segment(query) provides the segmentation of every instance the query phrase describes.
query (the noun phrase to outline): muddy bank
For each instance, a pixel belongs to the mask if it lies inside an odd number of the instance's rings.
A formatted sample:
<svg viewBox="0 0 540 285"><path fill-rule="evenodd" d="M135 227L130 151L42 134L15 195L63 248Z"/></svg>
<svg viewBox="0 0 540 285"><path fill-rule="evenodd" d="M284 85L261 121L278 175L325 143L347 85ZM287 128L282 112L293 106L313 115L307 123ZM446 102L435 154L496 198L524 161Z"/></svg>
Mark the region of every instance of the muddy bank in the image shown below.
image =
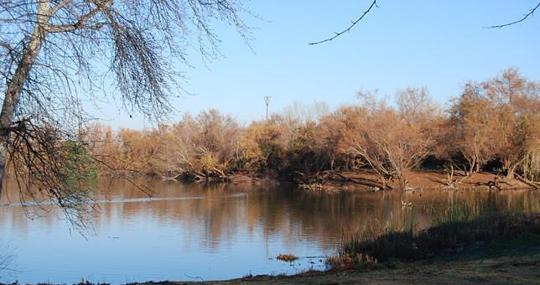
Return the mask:
<svg viewBox="0 0 540 285"><path fill-rule="evenodd" d="M538 190L540 187L527 181L518 179L508 179L496 174L485 172L475 173L471 175L467 175L456 173L452 175L444 171L411 171L406 174L407 180L407 186L403 187L396 181L382 181L380 177L374 172L369 170L355 170L357 171L335 172L326 172L307 177L298 183L302 189L317 191L321 190L328 191L357 190L369 191L396 190L402 189L406 191L441 190L471 189L482 190L493 190L497 191L506 190Z"/></svg>
<svg viewBox="0 0 540 285"><path fill-rule="evenodd" d="M469 189L502 191L507 190L540 190L540 184L517 178L512 180L490 172L481 172L470 175L455 173L451 175L444 171L425 171L421 170L406 172L407 184L404 188L398 181L384 181L373 171L367 170L341 171L326 171L311 175L300 174L293 177L286 178L273 175L252 175L248 173L236 173L219 176L206 177L180 175L173 177L162 177L163 180L167 180L194 183L227 183L244 186L257 185L277 185L284 183L298 185L299 188L312 191L370 191L374 192L388 190L422 191L427 190L465 190Z"/></svg>

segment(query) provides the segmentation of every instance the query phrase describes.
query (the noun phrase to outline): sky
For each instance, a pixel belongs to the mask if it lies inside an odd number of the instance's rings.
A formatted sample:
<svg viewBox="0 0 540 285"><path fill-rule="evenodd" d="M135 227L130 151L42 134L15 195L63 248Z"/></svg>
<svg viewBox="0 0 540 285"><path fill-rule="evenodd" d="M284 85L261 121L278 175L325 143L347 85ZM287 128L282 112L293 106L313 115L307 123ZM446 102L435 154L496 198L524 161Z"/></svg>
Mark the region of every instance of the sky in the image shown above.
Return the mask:
<svg viewBox="0 0 540 285"><path fill-rule="evenodd" d="M247 44L234 29L218 22L214 28L221 41L219 46L222 56L210 61L204 60L195 47L187 52L190 65L180 67L185 76L181 86L190 94L178 92L171 102L174 108L167 121L176 122L187 112L194 114L213 108L230 115L243 123L264 118L265 111L264 96L271 96L270 111L277 112L294 103L311 104L315 102L325 102L332 108L356 102L355 94L361 90L377 90L380 96L391 97L396 91L409 87L426 87L434 100L444 106L454 97L458 96L461 88L469 80L481 81L495 76L508 67L516 67L529 79L540 81L540 11L522 23L501 29L488 29L487 26L509 22L519 18L537 4L537 0L509 1L505 0L445 1L412 0L406 1L378 0L378 6L350 31L333 41L311 47L308 43L326 38L345 28L370 5L371 0L306 0L284 1L252 0L245 4L252 14L243 16L250 27L253 39ZM139 129L153 127L152 123L137 115L130 116L115 104L104 104L95 115L116 129L124 127Z"/></svg>

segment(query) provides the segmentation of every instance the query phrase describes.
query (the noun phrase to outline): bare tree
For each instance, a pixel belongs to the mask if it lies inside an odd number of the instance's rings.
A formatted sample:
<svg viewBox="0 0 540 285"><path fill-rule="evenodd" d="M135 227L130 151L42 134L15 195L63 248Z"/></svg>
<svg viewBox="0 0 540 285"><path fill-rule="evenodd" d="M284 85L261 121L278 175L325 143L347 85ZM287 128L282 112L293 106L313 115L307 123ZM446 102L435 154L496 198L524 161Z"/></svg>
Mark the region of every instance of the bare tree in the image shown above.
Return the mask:
<svg viewBox="0 0 540 285"><path fill-rule="evenodd" d="M483 82L482 86L482 90L485 95L492 103L492 113L495 113L494 119L498 125L494 130L493 138L491 144L492 151L502 163L503 169L506 173L507 178L514 178L516 172L523 172L524 163L528 158L537 154L539 145L538 138L537 121L540 110L540 83L531 81L522 76L517 69L507 69L500 75L490 80Z"/></svg>
<svg viewBox="0 0 540 285"><path fill-rule="evenodd" d="M409 89L399 93L398 99L400 110L398 111L375 99L364 100L374 102L364 106L366 115L359 129L359 137L352 149L379 175L384 186L388 180L398 180L401 188L407 187L407 172L419 165L430 152L430 147L433 141L430 132L425 127L433 122L428 122L434 115L426 111L432 108L426 89ZM421 97L425 101L414 109L411 104L418 103Z"/></svg>
<svg viewBox="0 0 540 285"><path fill-rule="evenodd" d="M538 154L538 137L537 122L540 109L540 85L521 76L517 69L507 69L499 76L480 83L471 82L466 85L461 96L456 101L451 110L452 136L455 140L454 145L468 163L470 173L477 171L489 160L500 160L502 170L506 172L507 178L514 178L517 170L523 175L525 163L534 161L529 160Z"/></svg>
<svg viewBox="0 0 540 285"><path fill-rule="evenodd" d="M401 115L409 124L423 126L430 124L432 119L440 113L438 106L432 101L428 91L426 88L407 88L396 93L397 96L396 101L398 109Z"/></svg>
<svg viewBox="0 0 540 285"><path fill-rule="evenodd" d="M83 102L97 100L99 93L118 94L127 110L141 113L150 119L160 119L170 110L169 98L178 85L179 66L186 63L185 54L193 39L204 56L215 57L218 39L212 27L216 21L222 21L235 27L245 38L249 34L239 15L245 10L237 0L137 0L133 1L117 0L41 0L33 1L9 0L0 2L0 89L3 95L0 117L0 176L3 178L7 163L14 162L14 171L33 177L21 180L30 189L35 177L40 177L52 199L62 206L74 196L77 203L83 193L73 192L66 188L57 177L65 166L65 155L53 155L66 152L65 141L77 139L73 132L89 117L85 114Z"/></svg>
<svg viewBox="0 0 540 285"><path fill-rule="evenodd" d="M479 171L484 164L491 156L490 147L490 143L497 121L493 119L494 115L490 106L490 101L482 95L480 84L475 82L470 82L464 86L464 89L462 94L452 107L450 111L450 123L452 126L451 137L455 139L455 147L465 160L467 164L467 174L469 175Z"/></svg>

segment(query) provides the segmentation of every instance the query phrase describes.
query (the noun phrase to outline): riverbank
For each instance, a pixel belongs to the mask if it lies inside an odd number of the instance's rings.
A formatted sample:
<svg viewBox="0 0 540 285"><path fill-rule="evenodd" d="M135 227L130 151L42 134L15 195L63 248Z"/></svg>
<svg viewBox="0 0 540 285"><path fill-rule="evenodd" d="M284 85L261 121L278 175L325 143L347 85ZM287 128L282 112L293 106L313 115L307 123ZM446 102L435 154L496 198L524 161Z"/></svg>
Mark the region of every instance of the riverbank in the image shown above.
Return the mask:
<svg viewBox="0 0 540 285"><path fill-rule="evenodd" d="M490 172L481 172L468 175L460 173L455 173L451 174L445 171L435 171L418 170L406 172L407 185L404 190L409 191L438 190L474 189L481 190L536 190L540 189L540 185L522 179L514 178L510 179ZM372 171L368 170L358 170L352 171L329 173L322 178L313 178L302 187L309 190L324 190L329 191L352 190L379 191L384 189L389 190L402 188L398 181L388 181L384 184L378 175Z"/></svg>
<svg viewBox="0 0 540 285"><path fill-rule="evenodd" d="M478 248L467 253L449 256L444 258L432 259L407 263L394 263L390 265L350 270L330 271L322 272L312 271L290 276L279 275L275 276L268 275L252 276L229 280L219 281L199 281L195 282L183 281L161 281L138 283L128 283L128 285L192 285L203 284L226 285L258 285L321 284L371 284L375 285L396 284L497 284L505 285L516 284L540 284L540 239L535 243L531 243L515 248L509 248L515 245L516 241L504 242L499 242L494 249ZM92 283L82 283L88 285Z"/></svg>
<svg viewBox="0 0 540 285"><path fill-rule="evenodd" d="M399 266L393 269L385 269L364 271L356 270L337 272L312 272L289 277L280 276L276 277L270 276L263 276L225 281L192 283L186 282L167 282L145 283L144 284L255 284L259 285L274 284L372 284L380 285L387 284L499 284L540 284L540 274L538 270L540 263L540 250L535 254L517 257L511 256L496 257L479 260L458 260L439 262L420 262Z"/></svg>
<svg viewBox="0 0 540 285"><path fill-rule="evenodd" d="M534 182L530 182L523 179L515 178L509 179L495 173L485 172L474 173L469 175L459 172L450 173L446 171L438 170L429 171L425 170L415 170L406 173L407 182L406 191L473 189L480 190L493 190L497 191L512 190L540 190L540 184L536 185ZM297 184L302 189L314 191L371 191L375 192L385 190L401 189L401 187L398 181L390 181L382 182L381 178L374 171L366 169L349 171L326 171L315 175L305 176L291 180L293 181L284 180L284 182ZM255 177L244 174L234 174L226 181L236 185L249 184L261 185L264 184L274 184L279 183L279 179L272 177Z"/></svg>
<svg viewBox="0 0 540 285"><path fill-rule="evenodd" d="M538 246L520 249L520 252L507 252L496 255L473 258L460 258L444 260L430 260L396 265L392 268L386 268L322 272L308 272L292 276L256 276L224 281L196 282L159 282L139 283L144 285L157 284L248 284L259 285L280 284L284 285L291 284L375 284L379 285L388 284L511 284L540 284L540 244Z"/></svg>

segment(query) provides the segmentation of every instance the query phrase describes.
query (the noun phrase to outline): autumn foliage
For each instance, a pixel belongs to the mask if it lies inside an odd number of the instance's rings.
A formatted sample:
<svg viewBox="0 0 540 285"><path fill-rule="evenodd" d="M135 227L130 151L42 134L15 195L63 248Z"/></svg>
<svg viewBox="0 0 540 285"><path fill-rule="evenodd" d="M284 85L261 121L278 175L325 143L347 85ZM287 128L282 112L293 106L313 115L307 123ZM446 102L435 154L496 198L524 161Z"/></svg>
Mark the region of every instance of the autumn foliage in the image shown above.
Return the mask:
<svg viewBox="0 0 540 285"><path fill-rule="evenodd" d="M141 131L124 129L114 132L108 126L93 125L80 134L89 149L102 163L104 171L123 174L141 173L166 177L209 181L213 180L226 181L231 175L240 173L256 176L280 177L294 180L330 172L349 170L363 170L375 173L383 186L390 181L405 187L408 183L407 173L414 169L425 168L446 169L449 165L469 175L479 171L495 172L510 178L518 177L531 182L540 180L540 83L531 81L521 76L516 69L508 69L496 77L483 82L468 82L446 111L432 101L427 90L411 88L397 92L394 100L385 101L370 93L359 94L359 104L343 106L332 112L295 112L273 115L267 120L255 121L245 126L215 110L204 112L195 117L186 114L178 123Z"/></svg>

